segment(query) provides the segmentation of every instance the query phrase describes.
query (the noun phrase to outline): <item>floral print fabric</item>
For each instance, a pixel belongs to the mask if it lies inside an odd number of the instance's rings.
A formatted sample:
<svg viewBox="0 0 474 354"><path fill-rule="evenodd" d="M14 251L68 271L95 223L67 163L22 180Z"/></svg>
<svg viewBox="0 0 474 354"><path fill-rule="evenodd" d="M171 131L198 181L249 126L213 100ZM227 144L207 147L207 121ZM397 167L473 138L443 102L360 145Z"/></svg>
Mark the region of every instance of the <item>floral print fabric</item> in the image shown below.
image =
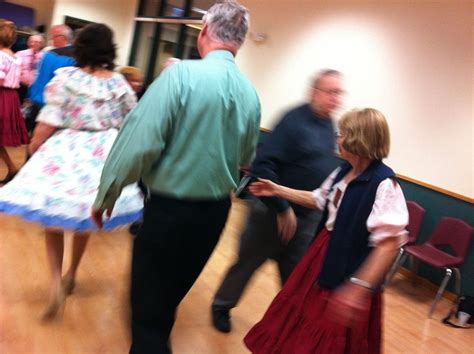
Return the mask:
<svg viewBox="0 0 474 354"><path fill-rule="evenodd" d="M58 129L39 149L23 167L13 181L0 189L0 211L23 216L27 220L40 222L47 227L58 227L75 230L89 230L96 229L90 217L91 208L96 196L102 170L107 156L128 111L132 109L136 102L135 96L126 82L120 74L113 74L112 78L102 79L90 75L77 68L68 67L57 70L57 76L48 84L45 94L47 104L39 114L38 121L57 127ZM143 199L140 191L135 184L125 187L116 204L111 218L105 221L105 228L111 228L134 221L140 218L143 206Z"/></svg>

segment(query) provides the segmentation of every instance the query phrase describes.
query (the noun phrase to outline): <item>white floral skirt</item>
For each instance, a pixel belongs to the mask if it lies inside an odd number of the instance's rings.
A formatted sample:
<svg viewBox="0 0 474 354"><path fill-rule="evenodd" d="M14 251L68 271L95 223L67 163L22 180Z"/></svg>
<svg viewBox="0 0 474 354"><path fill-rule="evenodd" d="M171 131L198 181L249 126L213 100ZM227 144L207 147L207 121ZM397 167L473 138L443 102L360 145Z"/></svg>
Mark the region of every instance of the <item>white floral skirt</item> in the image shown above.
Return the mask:
<svg viewBox="0 0 474 354"><path fill-rule="evenodd" d="M38 222L47 227L63 228L68 230L83 231L97 229L91 218L91 208L96 197L101 174L107 156L118 133L117 129L111 129L104 131L81 131L69 129L61 129L49 138L21 169L12 181L0 189L0 212L20 216L29 221ZM111 218L104 217L104 229L109 229L133 222L141 218L143 206L143 195L135 184L125 187L115 205Z"/></svg>

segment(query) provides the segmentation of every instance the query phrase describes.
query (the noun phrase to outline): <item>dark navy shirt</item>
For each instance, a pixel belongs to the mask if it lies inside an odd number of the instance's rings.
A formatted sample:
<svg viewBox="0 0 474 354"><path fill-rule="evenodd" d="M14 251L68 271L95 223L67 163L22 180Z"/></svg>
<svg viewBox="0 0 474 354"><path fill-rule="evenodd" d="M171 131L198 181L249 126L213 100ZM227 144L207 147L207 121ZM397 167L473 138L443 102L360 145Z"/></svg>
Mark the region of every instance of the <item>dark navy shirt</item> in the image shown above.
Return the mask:
<svg viewBox="0 0 474 354"><path fill-rule="evenodd" d="M332 120L328 118L319 117L312 109L308 103L287 112L259 149L257 156L252 166L252 174L258 177L269 179L279 184L289 187L302 190L313 190L320 186L327 176L338 166L339 162L335 155L335 133ZM279 212L286 210L290 205L287 201L277 198L261 198L263 202L273 207ZM309 209L296 205L291 205L297 215L307 215Z"/></svg>

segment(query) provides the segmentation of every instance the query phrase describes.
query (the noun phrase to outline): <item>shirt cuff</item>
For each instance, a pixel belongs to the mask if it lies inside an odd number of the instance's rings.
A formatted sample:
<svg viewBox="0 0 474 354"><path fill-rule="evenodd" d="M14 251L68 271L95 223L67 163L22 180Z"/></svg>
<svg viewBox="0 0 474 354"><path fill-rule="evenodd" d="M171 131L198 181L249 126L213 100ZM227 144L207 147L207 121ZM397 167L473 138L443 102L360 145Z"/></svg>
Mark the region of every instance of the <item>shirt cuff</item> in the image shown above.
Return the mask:
<svg viewBox="0 0 474 354"><path fill-rule="evenodd" d="M369 246L374 247L381 242L387 238L394 237L398 238L397 243L397 247L402 247L408 240L408 232L404 229L401 230L398 225L386 225L383 227L378 228L370 234L369 239Z"/></svg>
<svg viewBox="0 0 474 354"><path fill-rule="evenodd" d="M108 182L101 182L98 191L97 196L93 204L93 209L100 209L104 210L109 209L113 209L113 208L118 197L115 192L114 194L112 184L114 183L115 179Z"/></svg>

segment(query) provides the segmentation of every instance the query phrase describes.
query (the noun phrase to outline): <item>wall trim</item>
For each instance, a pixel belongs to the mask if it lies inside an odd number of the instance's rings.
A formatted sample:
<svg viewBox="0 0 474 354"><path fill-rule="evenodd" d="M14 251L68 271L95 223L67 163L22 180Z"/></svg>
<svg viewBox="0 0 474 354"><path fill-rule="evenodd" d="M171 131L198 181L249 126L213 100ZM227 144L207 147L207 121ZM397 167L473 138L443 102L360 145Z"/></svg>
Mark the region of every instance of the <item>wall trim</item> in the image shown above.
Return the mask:
<svg viewBox="0 0 474 354"><path fill-rule="evenodd" d="M472 198L453 192L447 190L415 179L405 176L398 174L396 174L397 177L402 180L419 185L421 186L432 190L449 196L455 198L462 200L469 203L474 204L474 198Z"/></svg>
<svg viewBox="0 0 474 354"><path fill-rule="evenodd" d="M405 176L398 174L396 174L397 177L402 180L418 185L437 192L469 203L474 205L474 198L472 198L444 189L440 187L435 186L428 183L424 182ZM270 133L271 131L272 130L266 128L260 127L260 131L266 133Z"/></svg>

